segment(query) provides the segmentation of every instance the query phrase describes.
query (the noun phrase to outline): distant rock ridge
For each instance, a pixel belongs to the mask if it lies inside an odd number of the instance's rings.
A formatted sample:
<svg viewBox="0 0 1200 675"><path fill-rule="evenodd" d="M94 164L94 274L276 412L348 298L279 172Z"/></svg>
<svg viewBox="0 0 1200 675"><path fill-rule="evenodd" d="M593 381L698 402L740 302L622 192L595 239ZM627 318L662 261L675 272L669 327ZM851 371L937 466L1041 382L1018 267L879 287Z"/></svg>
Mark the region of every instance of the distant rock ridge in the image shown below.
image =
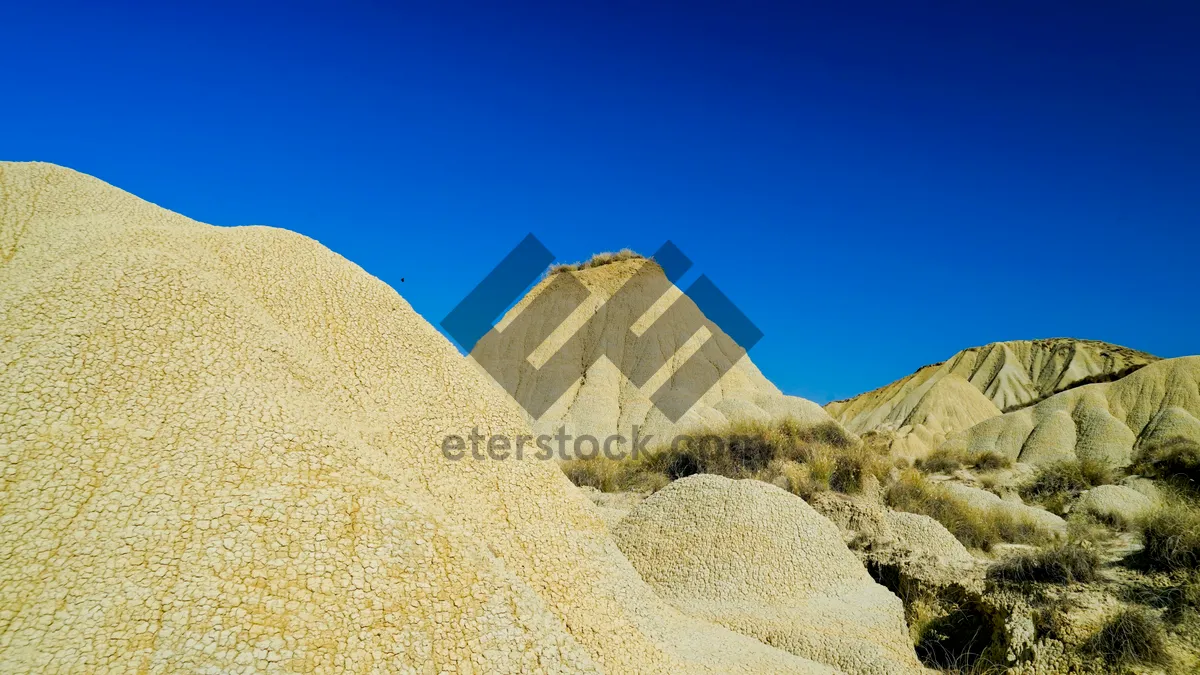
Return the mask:
<svg viewBox="0 0 1200 675"><path fill-rule="evenodd" d="M950 435L1007 412L1029 406L1065 390L1090 383L1118 379L1160 359L1152 355L1101 341L1066 338L1000 342L962 350L946 361L921 368L910 376L852 398L826 404L825 409L852 433L882 432L891 436L893 451L903 456L920 457L945 441Z"/></svg>
<svg viewBox="0 0 1200 675"><path fill-rule="evenodd" d="M956 434L946 441L945 446L975 452L995 452L1020 462L1043 464L1078 458L1099 460L1116 467L1128 466L1141 450L1181 442L1200 447L1200 355L1156 361L1119 380L1076 387L1051 396L1035 405L994 417Z"/></svg>

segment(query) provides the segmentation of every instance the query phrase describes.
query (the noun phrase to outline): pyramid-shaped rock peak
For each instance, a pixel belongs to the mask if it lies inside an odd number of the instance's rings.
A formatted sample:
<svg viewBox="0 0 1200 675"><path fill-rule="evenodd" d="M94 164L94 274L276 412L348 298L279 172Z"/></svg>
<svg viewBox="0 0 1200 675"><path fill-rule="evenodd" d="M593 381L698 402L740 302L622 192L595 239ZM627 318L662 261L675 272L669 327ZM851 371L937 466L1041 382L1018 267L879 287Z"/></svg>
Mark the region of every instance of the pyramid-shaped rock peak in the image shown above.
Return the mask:
<svg viewBox="0 0 1200 675"><path fill-rule="evenodd" d="M563 426L572 435L587 434L602 438L617 434L628 437L634 426L658 439L670 439L674 434L702 428L719 428L733 420L772 421L787 418L813 424L832 421L828 414L814 402L782 394L722 330L702 314L693 301L668 281L655 261L639 257L620 257L609 263L552 273L538 283L497 325L504 339L480 341L470 358L510 371L498 379L519 383L518 400L540 400L545 412L530 421L538 433L552 433ZM674 420L656 403L659 398L682 403L683 414ZM524 374L518 377L510 372L524 368ZM527 357L537 370L524 364Z"/></svg>

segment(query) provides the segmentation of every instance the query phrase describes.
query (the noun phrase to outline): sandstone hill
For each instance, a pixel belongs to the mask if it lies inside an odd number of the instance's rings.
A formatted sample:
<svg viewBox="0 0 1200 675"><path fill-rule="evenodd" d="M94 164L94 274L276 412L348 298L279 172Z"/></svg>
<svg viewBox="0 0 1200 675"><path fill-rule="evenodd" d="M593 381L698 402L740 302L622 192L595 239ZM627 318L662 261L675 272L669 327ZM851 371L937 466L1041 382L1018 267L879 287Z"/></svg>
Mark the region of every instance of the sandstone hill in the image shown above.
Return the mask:
<svg viewBox="0 0 1200 675"><path fill-rule="evenodd" d="M761 374L747 354L738 358L736 347L716 324L704 317L693 301L672 285L654 262L638 256L616 255L597 265L568 266L542 279L497 325L503 330L524 316L520 329L507 331L499 342L478 344L471 356L513 369L522 368L527 355L543 369L520 380L518 396L541 396L556 389L548 381L564 377L569 386L560 397L547 399L548 410L532 424L538 433L552 433L561 426L573 435L588 434L601 438L619 433L627 437L634 425L662 440L689 429L720 427L730 420L755 420L768 422L790 417L804 423L828 422L831 418L818 404L784 394ZM690 391L707 392L680 418L672 422L652 402L651 395L685 398ZM613 359L631 359L650 376L645 384L637 387L614 363ZM643 334L655 320L666 329L658 331L653 344L632 344L626 325ZM714 336L700 349L688 320L697 318L704 326L697 336ZM658 297L659 285L667 288L661 300L644 311L634 299ZM735 359L733 366L710 388L704 378ZM583 286L555 282L559 275L570 275ZM560 316L566 319L543 341L547 324L554 325ZM610 302L623 286L626 292Z"/></svg>
<svg viewBox="0 0 1200 675"><path fill-rule="evenodd" d="M614 535L621 549L657 592L687 614L723 625L805 657L833 664L847 673L858 675L895 675L923 672L908 636L903 605L895 595L873 581L858 558L843 545L839 529L800 498L774 486L754 480L735 480L711 475L698 475L673 482L641 503L615 525Z"/></svg>
<svg viewBox="0 0 1200 675"><path fill-rule="evenodd" d="M1091 384L1059 393L1035 405L986 420L952 437L945 445L977 452L996 452L1018 461L1034 464L1044 464L1066 459L1083 458L1098 459L1118 468L1129 465L1139 451L1178 441L1200 444L1200 355L1157 361L1115 382Z"/></svg>
<svg viewBox="0 0 1200 675"><path fill-rule="evenodd" d="M191 221L81 174L51 165L4 163L0 165L0 472L0 672L760 672L832 673L836 670L680 612L655 594L618 550L597 513L551 462L446 460L439 451L442 437L478 426L486 433L527 431L521 412L390 288L309 238L266 227L219 228ZM747 367L741 389L789 405Z"/></svg>
<svg viewBox="0 0 1200 675"><path fill-rule="evenodd" d="M1118 379L1158 359L1151 355L1100 341L1055 338L1042 340L1001 342L963 350L946 362L923 367L908 377L850 399L826 404L826 410L849 430L860 434L875 430L890 435L893 453L912 458L923 456L955 433L1012 410L1028 406L1059 392L1088 383Z"/></svg>

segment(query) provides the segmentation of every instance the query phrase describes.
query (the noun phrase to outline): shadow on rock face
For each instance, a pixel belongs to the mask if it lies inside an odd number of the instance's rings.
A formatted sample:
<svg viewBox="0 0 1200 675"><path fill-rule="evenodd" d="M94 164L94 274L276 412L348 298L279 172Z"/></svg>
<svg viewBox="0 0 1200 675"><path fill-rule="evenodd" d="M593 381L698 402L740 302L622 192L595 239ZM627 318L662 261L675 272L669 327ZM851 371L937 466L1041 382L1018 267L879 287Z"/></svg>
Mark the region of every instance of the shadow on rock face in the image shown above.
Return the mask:
<svg viewBox="0 0 1200 675"><path fill-rule="evenodd" d="M922 663L928 667L940 669L967 669L973 667L992 645L996 638L994 626L982 608L972 603L964 603L949 613L934 620L925 627L916 645L916 652Z"/></svg>

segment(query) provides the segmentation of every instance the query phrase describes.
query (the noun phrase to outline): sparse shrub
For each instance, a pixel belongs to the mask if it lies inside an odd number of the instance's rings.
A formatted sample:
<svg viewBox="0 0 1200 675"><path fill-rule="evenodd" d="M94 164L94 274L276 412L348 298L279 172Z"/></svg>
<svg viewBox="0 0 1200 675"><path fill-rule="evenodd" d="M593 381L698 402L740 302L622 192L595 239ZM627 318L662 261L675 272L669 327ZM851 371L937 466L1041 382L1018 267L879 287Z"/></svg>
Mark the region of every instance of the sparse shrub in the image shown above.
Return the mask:
<svg viewBox="0 0 1200 675"><path fill-rule="evenodd" d="M966 546L986 550L990 549L993 544L1003 542L1036 544L1045 543L1047 536L1035 521L1017 516L1005 511L980 509L953 495L944 488L930 483L917 470L907 470L887 490L886 499L889 506L896 510L927 515L938 521Z"/></svg>
<svg viewBox="0 0 1200 675"><path fill-rule="evenodd" d="M1142 664L1165 665L1169 663L1169 657L1166 650L1165 630L1161 621L1146 610L1138 609L1126 609L1116 615L1087 642L1086 649L1112 666L1126 666Z"/></svg>
<svg viewBox="0 0 1200 675"><path fill-rule="evenodd" d="M614 491L618 489L615 485L611 470L600 460L581 460L577 459L559 463L560 467L571 482L580 487L592 487L607 492Z"/></svg>
<svg viewBox="0 0 1200 675"><path fill-rule="evenodd" d="M1096 486L1114 483L1114 471L1107 463L1094 459L1080 459L1063 461L1041 467L1030 482L1021 488L1021 493L1024 498L1038 502L1051 511L1062 515L1071 499L1084 491Z"/></svg>
<svg viewBox="0 0 1200 675"><path fill-rule="evenodd" d="M866 484L868 476L872 476L881 483L887 476L892 468L886 457L880 455L872 450L860 445L846 447L836 452L829 453L833 460L829 478L830 489L847 494L861 493Z"/></svg>
<svg viewBox="0 0 1200 675"><path fill-rule="evenodd" d="M964 457L962 453L944 450L936 450L927 457L916 462L916 466L926 473L951 473L964 467Z"/></svg>
<svg viewBox="0 0 1200 675"><path fill-rule="evenodd" d="M1077 608L1077 604L1068 596L1062 596L1049 602L1033 611L1032 617L1037 638L1048 638L1063 641L1067 634L1068 618L1069 614Z"/></svg>
<svg viewBox="0 0 1200 675"><path fill-rule="evenodd" d="M616 252L604 252L595 254L587 261L569 264L558 264L551 267L548 273L551 275L566 271L575 271L582 270L631 259L645 259L645 257L627 248Z"/></svg>
<svg viewBox="0 0 1200 675"><path fill-rule="evenodd" d="M782 477L785 489L805 499L812 497L816 493L830 490L829 477L833 468L824 462L818 462L800 463L789 460L778 460L770 465L767 473L777 478Z"/></svg>
<svg viewBox="0 0 1200 675"><path fill-rule="evenodd" d="M887 454L890 449L892 440L890 435L877 431L874 430L863 433L860 437L864 445L868 448L880 454Z"/></svg>
<svg viewBox="0 0 1200 675"><path fill-rule="evenodd" d="M781 435L789 439L796 444L820 444L837 448L848 448L856 445L854 438L837 423L830 421L817 424L802 424L791 418L780 421L776 428Z"/></svg>
<svg viewBox="0 0 1200 675"><path fill-rule="evenodd" d="M924 459L917 462L918 468L927 473L951 473L963 468L972 468L982 471L991 471L1011 467L1013 462L1008 457L992 451L986 451L978 453L971 453L961 449L939 448Z"/></svg>
<svg viewBox="0 0 1200 675"><path fill-rule="evenodd" d="M1069 542L1064 544L1041 550L1011 556L995 564L989 569L988 576L994 579L1019 583L1039 582L1064 584L1080 582L1085 583L1095 580L1101 561L1099 556L1091 546L1080 542Z"/></svg>
<svg viewBox="0 0 1200 675"><path fill-rule="evenodd" d="M1200 508L1179 500L1157 510L1147 517L1141 524L1142 535L1144 548L1140 558L1148 569L1163 571L1190 571L1200 569Z"/></svg>
<svg viewBox="0 0 1200 675"><path fill-rule="evenodd" d="M995 511L990 513L984 512L985 532L989 530L998 542L1019 543L1037 545L1044 544L1051 538L1036 521L1004 511Z"/></svg>
<svg viewBox="0 0 1200 675"><path fill-rule="evenodd" d="M1066 516L1067 528L1067 536L1070 541L1087 542L1093 545L1104 545L1112 541L1114 537L1114 522L1111 518L1083 512L1072 512Z"/></svg>
<svg viewBox="0 0 1200 675"><path fill-rule="evenodd" d="M1192 495L1200 494L1200 444L1188 439L1175 438L1143 450L1135 467L1138 473L1165 481L1175 488Z"/></svg>
<svg viewBox="0 0 1200 675"><path fill-rule="evenodd" d="M612 460L602 457L561 462L562 469L576 485L588 485L604 491L655 491L670 481L701 473L714 474L736 479L750 478L779 483L781 478L790 491L803 497L830 489L850 493L861 491L869 475L882 480L892 468L886 457L860 443L834 422L805 425L788 419L776 423L736 422L719 431L692 434L677 443L654 450L636 459Z"/></svg>
<svg viewBox="0 0 1200 675"><path fill-rule="evenodd" d="M991 471L1009 468L1014 463L1009 457L992 451L986 451L975 456L973 465L977 470L984 471Z"/></svg>
<svg viewBox="0 0 1200 675"><path fill-rule="evenodd" d="M949 673L980 673L991 672L984 656L994 639L994 628L990 620L979 608L968 603L952 607L949 612L927 621L921 628L915 646L916 655L924 665Z"/></svg>
<svg viewBox="0 0 1200 675"><path fill-rule="evenodd" d="M1067 460L1041 467L1033 479L1022 491L1032 497L1061 492L1080 492L1099 485L1112 484L1113 474L1111 467L1102 460L1090 459Z"/></svg>
<svg viewBox="0 0 1200 675"><path fill-rule="evenodd" d="M774 424L751 422L736 422L721 430L705 434L694 434L680 442L653 452L641 462L644 469L661 473L672 480L699 473L708 473L734 478L752 478L774 483L781 477L793 493L803 496L830 489L853 494L861 490L868 475L883 479L891 467L886 458L857 441L834 422L807 425L788 419Z"/></svg>
<svg viewBox="0 0 1200 675"><path fill-rule="evenodd" d="M664 474L644 470L637 463L627 460L613 460L602 456L591 459L576 459L560 462L560 468L575 485L582 487L593 487L604 492L630 491L653 493L667 484L669 480Z"/></svg>
<svg viewBox="0 0 1200 675"><path fill-rule="evenodd" d="M985 490L991 492L1000 496L1000 484L996 477L992 475L979 476L980 487Z"/></svg>

